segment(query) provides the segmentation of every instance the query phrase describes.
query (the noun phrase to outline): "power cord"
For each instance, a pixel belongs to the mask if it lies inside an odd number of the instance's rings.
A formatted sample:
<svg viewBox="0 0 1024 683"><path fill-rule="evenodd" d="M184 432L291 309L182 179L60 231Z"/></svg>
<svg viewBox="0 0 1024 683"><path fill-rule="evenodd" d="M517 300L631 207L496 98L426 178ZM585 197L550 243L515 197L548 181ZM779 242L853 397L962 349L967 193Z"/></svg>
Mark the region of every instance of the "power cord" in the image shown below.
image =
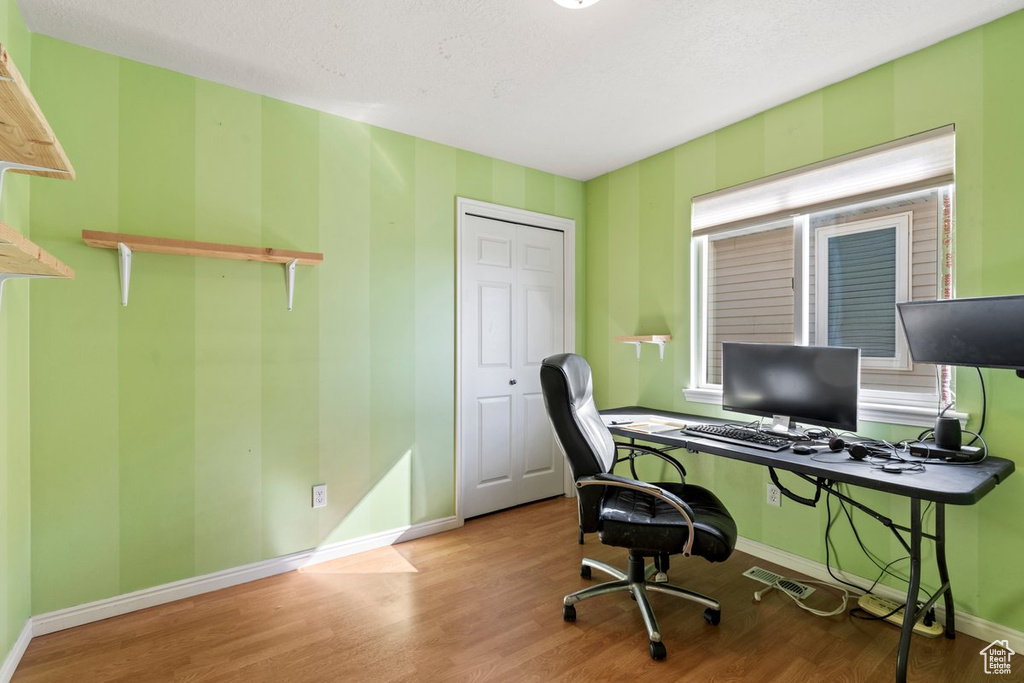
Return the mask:
<svg viewBox="0 0 1024 683"><path fill-rule="evenodd" d="M982 398L982 408L980 424L977 433L964 430L965 432L974 436L972 440L965 445L971 446L980 439L984 445L984 440L981 436L985 427L987 414L987 393L984 378L980 367L974 366L978 375ZM953 394L953 400L944 407L939 410L938 417L942 417L955 403L955 394ZM916 440L921 441L931 434L933 430L929 428L920 432Z"/></svg>
<svg viewBox="0 0 1024 683"><path fill-rule="evenodd" d="M979 367L975 367L978 375L982 396L982 412L980 425L976 434L974 434L975 438L970 441L967 445L973 445L977 439L981 439L981 434L985 427L987 407L987 397L984 379L983 375ZM984 441L982 438L982 442L984 445Z"/></svg>
<svg viewBox="0 0 1024 683"><path fill-rule="evenodd" d="M819 610L808 606L795 596L784 589L781 584L788 579L780 578L773 583L758 591L753 594L754 600L760 602L763 595L772 590L777 588L790 598L802 609L820 617L831 617L842 613L846 611L849 599L849 591L845 588L833 585L827 582L801 579L798 583L810 584L814 584L841 591L843 595L841 605L835 609L830 611Z"/></svg>

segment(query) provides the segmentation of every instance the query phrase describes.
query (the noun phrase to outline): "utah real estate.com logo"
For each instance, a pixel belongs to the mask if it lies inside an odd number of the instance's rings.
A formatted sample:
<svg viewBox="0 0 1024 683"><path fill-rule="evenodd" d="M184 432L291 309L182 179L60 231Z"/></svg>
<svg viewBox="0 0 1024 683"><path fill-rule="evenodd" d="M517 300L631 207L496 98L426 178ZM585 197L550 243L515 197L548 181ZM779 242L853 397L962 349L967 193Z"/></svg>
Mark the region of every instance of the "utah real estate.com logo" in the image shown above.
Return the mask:
<svg viewBox="0 0 1024 683"><path fill-rule="evenodd" d="M1003 674L1007 675L1011 674L1011 664L1010 659L1016 653L1011 649L1007 640L996 640L979 652L984 658L984 674Z"/></svg>

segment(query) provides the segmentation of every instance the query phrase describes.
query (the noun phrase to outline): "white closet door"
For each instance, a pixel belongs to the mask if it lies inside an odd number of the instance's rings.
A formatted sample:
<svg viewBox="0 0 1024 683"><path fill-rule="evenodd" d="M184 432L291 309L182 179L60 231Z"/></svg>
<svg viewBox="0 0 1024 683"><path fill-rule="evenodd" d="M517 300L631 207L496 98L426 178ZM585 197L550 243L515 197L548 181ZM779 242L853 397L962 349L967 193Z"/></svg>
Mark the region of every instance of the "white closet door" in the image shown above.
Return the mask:
<svg viewBox="0 0 1024 683"><path fill-rule="evenodd" d="M557 446L546 413L540 385L540 365L543 359L564 350L563 233L547 229L518 226L517 248L519 255L515 304L519 312L515 329L518 342L515 346L516 370L517 430L521 439L518 454L521 458L517 491L517 504L557 495L563 492L564 457Z"/></svg>
<svg viewBox="0 0 1024 683"><path fill-rule="evenodd" d="M541 359L564 348L563 232L466 215L463 221L462 252L462 333L461 348L462 500L464 517L470 517L562 493L564 461L553 439L540 392L539 371Z"/></svg>

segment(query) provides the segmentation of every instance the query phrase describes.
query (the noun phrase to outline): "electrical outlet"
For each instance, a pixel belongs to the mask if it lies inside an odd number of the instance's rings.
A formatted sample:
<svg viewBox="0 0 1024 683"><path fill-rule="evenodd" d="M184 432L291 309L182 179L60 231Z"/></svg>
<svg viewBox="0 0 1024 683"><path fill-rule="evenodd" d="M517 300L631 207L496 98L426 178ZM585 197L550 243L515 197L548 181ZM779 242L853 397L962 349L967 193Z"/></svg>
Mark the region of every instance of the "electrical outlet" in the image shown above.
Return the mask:
<svg viewBox="0 0 1024 683"><path fill-rule="evenodd" d="M312 507L317 508L326 507L327 503L327 484L320 484L312 486Z"/></svg>
<svg viewBox="0 0 1024 683"><path fill-rule="evenodd" d="M781 492L779 488L771 483L767 483L767 504L772 506L781 507Z"/></svg>

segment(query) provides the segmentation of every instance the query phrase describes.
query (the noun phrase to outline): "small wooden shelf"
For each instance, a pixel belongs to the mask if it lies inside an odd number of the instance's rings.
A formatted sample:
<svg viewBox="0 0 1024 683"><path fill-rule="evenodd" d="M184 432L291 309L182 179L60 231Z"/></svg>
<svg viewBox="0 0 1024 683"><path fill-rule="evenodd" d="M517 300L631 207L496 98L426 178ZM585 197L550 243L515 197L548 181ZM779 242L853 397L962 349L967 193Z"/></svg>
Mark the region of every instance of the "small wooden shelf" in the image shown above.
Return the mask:
<svg viewBox="0 0 1024 683"><path fill-rule="evenodd" d="M286 283L287 305L289 312L293 307L294 281L296 265L316 266L323 262L323 254L319 253L286 250L143 236L139 235L82 230L82 239L88 246L118 250L119 256L122 306L127 306L130 282L132 253L137 251L161 254L216 258L283 264L286 269Z"/></svg>
<svg viewBox="0 0 1024 683"><path fill-rule="evenodd" d="M646 335L624 336L619 336L614 338L614 341L628 343L661 343L671 341L671 335Z"/></svg>
<svg viewBox="0 0 1024 683"><path fill-rule="evenodd" d="M166 254L253 261L286 264L294 260L299 265L318 266L323 260L323 254L316 253L193 241L86 230L82 230L82 239L88 246L118 250L118 243L124 244L134 251Z"/></svg>
<svg viewBox="0 0 1024 683"><path fill-rule="evenodd" d="M656 344L659 348L659 354L660 360L664 360L664 347L665 343L671 341L671 335L666 334L662 335L646 335L616 336L613 341L635 345L637 359L639 362L640 356L641 344L645 343Z"/></svg>
<svg viewBox="0 0 1024 683"><path fill-rule="evenodd" d="M0 164L6 164L5 170L27 173L55 178L74 179L75 173L72 165L6 49L0 44ZM33 168L18 168L19 164Z"/></svg>
<svg viewBox="0 0 1024 683"><path fill-rule="evenodd" d="M0 223L0 277L9 276L46 277L74 279L74 270L5 224Z"/></svg>

